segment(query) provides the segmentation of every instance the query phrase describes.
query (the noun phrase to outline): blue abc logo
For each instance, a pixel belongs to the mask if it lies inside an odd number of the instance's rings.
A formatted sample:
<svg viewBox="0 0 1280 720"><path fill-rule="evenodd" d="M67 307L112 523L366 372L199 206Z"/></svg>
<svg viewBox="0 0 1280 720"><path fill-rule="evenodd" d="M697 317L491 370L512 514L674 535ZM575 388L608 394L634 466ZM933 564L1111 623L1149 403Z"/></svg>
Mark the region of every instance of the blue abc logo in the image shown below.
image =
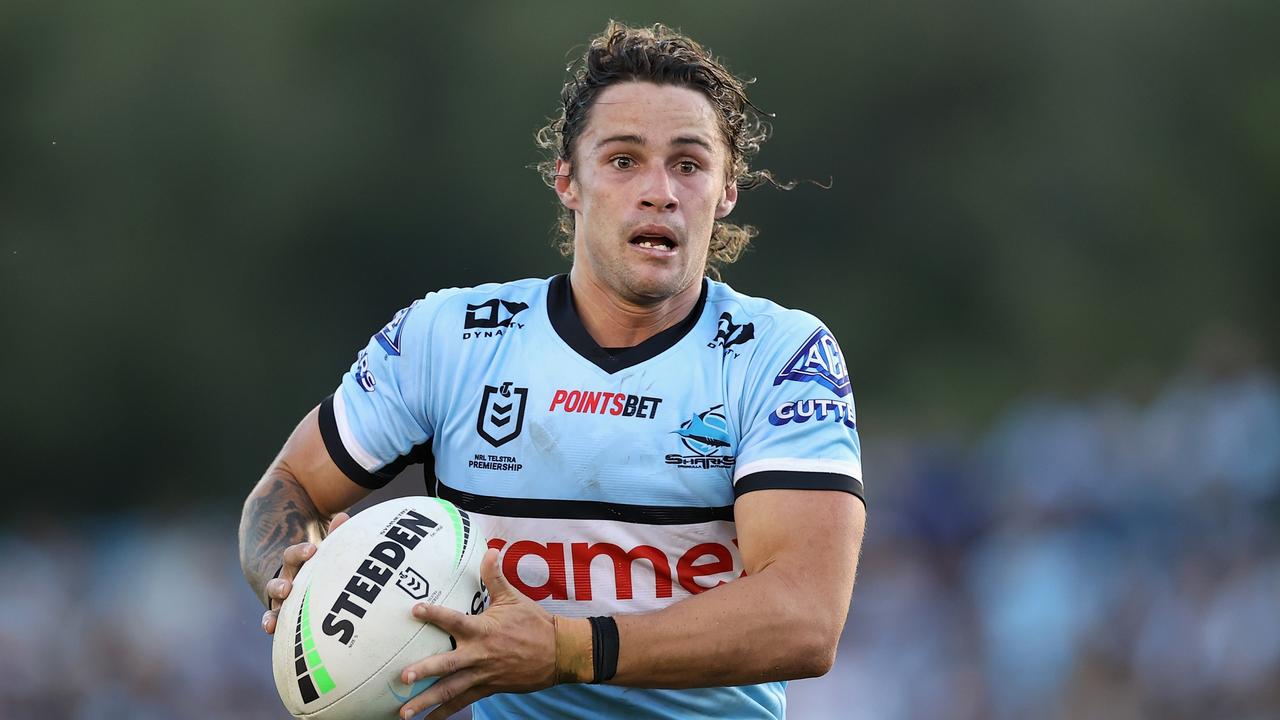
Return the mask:
<svg viewBox="0 0 1280 720"><path fill-rule="evenodd" d="M846 365L840 349L833 336L824 327L819 327L809 337L801 347L787 362L772 382L775 387L786 381L809 382L816 382L832 391L839 397L851 395L851 385Z"/></svg>

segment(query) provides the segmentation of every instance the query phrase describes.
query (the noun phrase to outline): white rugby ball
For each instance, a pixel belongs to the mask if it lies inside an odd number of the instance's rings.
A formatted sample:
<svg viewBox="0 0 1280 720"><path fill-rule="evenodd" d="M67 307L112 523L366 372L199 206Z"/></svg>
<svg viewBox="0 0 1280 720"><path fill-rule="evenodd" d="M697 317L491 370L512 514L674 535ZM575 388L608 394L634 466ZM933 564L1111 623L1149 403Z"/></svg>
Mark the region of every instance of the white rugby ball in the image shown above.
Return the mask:
<svg viewBox="0 0 1280 720"><path fill-rule="evenodd" d="M403 668L419 659L454 648L453 639L441 629L414 618L410 611L417 602L435 603L467 614L482 613L488 598L480 580L480 565L487 543L468 514L446 501L428 497L406 497L384 502L356 514L325 539L314 556L303 565L279 614L273 645L273 667L276 686L287 710L296 717L329 720L397 717L400 706L436 681L425 677L410 687L399 680Z"/></svg>

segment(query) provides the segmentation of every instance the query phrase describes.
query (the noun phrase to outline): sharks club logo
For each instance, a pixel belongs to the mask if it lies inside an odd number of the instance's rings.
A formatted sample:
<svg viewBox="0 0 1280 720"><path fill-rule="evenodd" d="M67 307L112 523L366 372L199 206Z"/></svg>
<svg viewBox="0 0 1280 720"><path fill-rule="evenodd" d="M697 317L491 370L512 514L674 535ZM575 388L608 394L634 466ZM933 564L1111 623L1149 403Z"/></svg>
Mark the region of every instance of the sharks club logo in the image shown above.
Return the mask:
<svg viewBox="0 0 1280 720"><path fill-rule="evenodd" d="M725 415L721 412L722 404L692 415L672 433L678 437L683 447L689 451L691 455L672 453L665 456L665 463L683 468L697 468L704 469L733 467L736 458L729 454L732 444Z"/></svg>

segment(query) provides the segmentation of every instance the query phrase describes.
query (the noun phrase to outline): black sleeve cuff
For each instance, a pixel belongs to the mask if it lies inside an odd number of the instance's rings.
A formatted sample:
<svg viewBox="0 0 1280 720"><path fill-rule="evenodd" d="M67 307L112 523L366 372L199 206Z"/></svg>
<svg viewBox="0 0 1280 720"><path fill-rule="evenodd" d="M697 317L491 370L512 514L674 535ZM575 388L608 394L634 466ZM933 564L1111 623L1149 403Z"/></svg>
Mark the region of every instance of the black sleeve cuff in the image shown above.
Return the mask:
<svg viewBox="0 0 1280 720"><path fill-rule="evenodd" d="M324 439L324 445L335 465L357 484L370 489L377 489L392 481L408 462L395 462L371 473L363 468L347 450L338 431L338 422L333 413L333 396L331 395L320 402L320 437ZM398 464L399 468L392 468Z"/></svg>
<svg viewBox="0 0 1280 720"><path fill-rule="evenodd" d="M752 491L768 489L833 490L846 492L855 495L865 504L863 484L860 479L837 473L786 471L775 470L752 473L741 478L734 485L735 498Z"/></svg>

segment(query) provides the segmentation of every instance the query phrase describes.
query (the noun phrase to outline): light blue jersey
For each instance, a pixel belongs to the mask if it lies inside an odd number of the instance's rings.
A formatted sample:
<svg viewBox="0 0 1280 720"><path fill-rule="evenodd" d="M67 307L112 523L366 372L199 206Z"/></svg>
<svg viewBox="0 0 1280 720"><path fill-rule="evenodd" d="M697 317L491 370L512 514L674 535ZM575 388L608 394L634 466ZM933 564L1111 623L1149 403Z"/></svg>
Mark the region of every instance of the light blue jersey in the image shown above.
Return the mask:
<svg viewBox="0 0 1280 720"><path fill-rule="evenodd" d="M728 285L706 280L699 302L684 321L633 348L610 352L595 345L573 308L569 278L563 276L433 292L400 312L369 341L333 396L322 404L319 424L333 460L358 484L380 488L411 462L428 462L428 490L470 512L501 554L501 570L514 587L553 613L577 617L654 611L742 576L733 512L734 498L756 489L785 488L842 490L862 497L860 449L848 371L835 339L814 316L734 292ZM686 718L690 717L779 718L785 715L785 682L745 686L678 690L637 689L606 685L561 685L533 694L492 696L472 706L476 718Z"/></svg>

